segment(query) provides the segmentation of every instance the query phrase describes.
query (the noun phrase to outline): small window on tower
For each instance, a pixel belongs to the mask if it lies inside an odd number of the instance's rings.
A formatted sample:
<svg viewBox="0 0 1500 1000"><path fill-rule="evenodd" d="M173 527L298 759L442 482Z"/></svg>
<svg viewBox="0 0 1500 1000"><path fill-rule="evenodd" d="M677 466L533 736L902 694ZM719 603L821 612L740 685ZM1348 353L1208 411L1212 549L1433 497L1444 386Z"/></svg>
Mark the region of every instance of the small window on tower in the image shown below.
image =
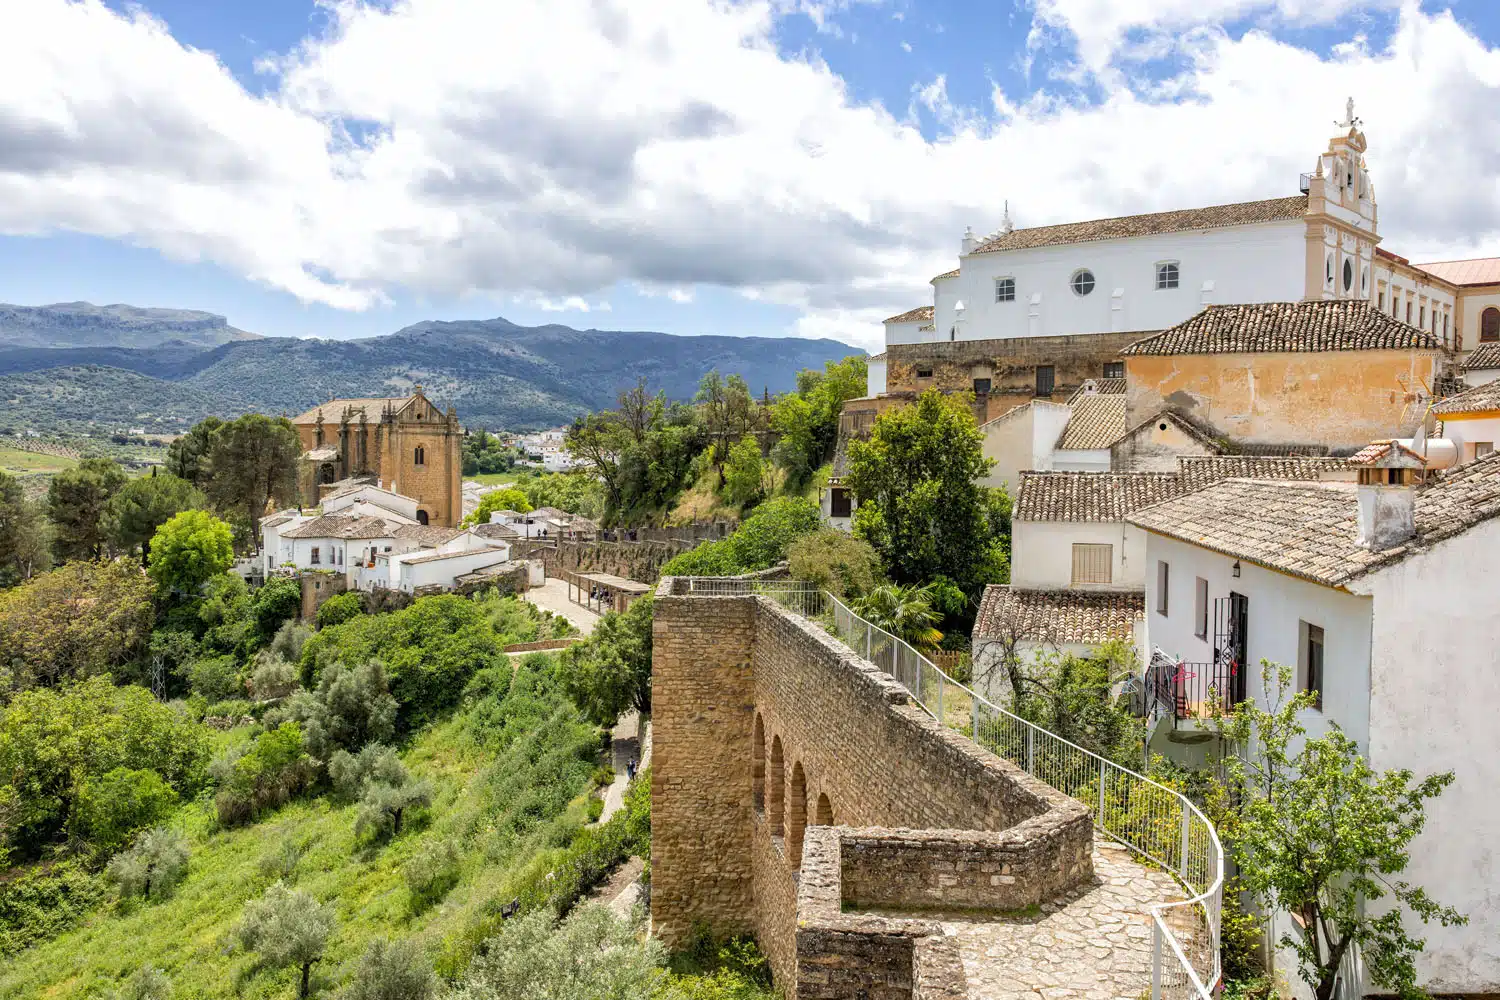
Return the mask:
<svg viewBox="0 0 1500 1000"><path fill-rule="evenodd" d="M423 446L417 446L414 451L414 464L420 466L425 465L425 451Z"/></svg>
<svg viewBox="0 0 1500 1000"><path fill-rule="evenodd" d="M1156 267L1156 290L1163 290L1176 289L1179 287L1180 273L1179 264L1174 261L1159 263Z"/></svg>

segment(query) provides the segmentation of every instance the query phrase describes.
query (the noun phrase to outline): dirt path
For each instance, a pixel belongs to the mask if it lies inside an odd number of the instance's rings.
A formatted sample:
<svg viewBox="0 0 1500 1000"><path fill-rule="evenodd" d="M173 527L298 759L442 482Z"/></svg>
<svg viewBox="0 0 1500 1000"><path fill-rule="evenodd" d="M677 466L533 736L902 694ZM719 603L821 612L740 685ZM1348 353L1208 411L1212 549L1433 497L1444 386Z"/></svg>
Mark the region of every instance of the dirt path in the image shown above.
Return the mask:
<svg viewBox="0 0 1500 1000"><path fill-rule="evenodd" d="M591 633L600 616L568 599L568 586L565 580L557 579L548 579L539 587L532 588L526 591L524 598L541 609L551 611L560 615L580 629L585 636Z"/></svg>

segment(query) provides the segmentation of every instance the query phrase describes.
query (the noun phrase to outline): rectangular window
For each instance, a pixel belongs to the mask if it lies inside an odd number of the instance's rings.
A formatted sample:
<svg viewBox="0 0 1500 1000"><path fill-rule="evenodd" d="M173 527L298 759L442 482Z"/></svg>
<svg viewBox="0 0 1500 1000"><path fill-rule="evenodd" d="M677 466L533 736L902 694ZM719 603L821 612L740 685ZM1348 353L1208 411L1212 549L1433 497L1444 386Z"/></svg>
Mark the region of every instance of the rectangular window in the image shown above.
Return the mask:
<svg viewBox="0 0 1500 1000"><path fill-rule="evenodd" d="M840 518L846 518L851 516L851 500L849 491L844 488L831 488L830 516Z"/></svg>
<svg viewBox="0 0 1500 1000"><path fill-rule="evenodd" d="M1407 300L1405 308L1405 315L1406 321L1409 325L1412 319L1413 309L1413 303Z"/></svg>
<svg viewBox="0 0 1500 1000"><path fill-rule="evenodd" d="M1108 378L1121 378L1125 377L1125 362L1105 362L1103 369L1103 377Z"/></svg>
<svg viewBox="0 0 1500 1000"><path fill-rule="evenodd" d="M1055 387L1055 373L1054 366L1045 365L1036 367L1035 394L1042 397L1051 397Z"/></svg>
<svg viewBox="0 0 1500 1000"><path fill-rule="evenodd" d="M1377 303L1377 308L1383 312L1385 305L1385 293L1383 289L1378 292Z"/></svg>
<svg viewBox="0 0 1500 1000"><path fill-rule="evenodd" d="M1015 301L1016 291L1015 279L1011 277L995 278L995 303L1011 302Z"/></svg>
<svg viewBox="0 0 1500 1000"><path fill-rule="evenodd" d="M987 378L975 378L973 381L973 391L976 396L981 395L987 395L991 390L991 379Z"/></svg>
<svg viewBox="0 0 1500 1000"><path fill-rule="evenodd" d="M1072 581L1073 585L1088 584L1112 584L1113 548L1111 544L1086 543L1073 543L1072 548Z"/></svg>
<svg viewBox="0 0 1500 1000"><path fill-rule="evenodd" d="M1175 289L1179 287L1180 269L1177 262L1163 262L1156 265L1156 290L1163 290Z"/></svg>
<svg viewBox="0 0 1500 1000"><path fill-rule="evenodd" d="M1449 333L1449 314L1444 313L1443 318L1443 335L1446 339Z"/></svg>
<svg viewBox="0 0 1500 1000"><path fill-rule="evenodd" d="M1419 309L1419 321L1418 325L1421 326L1426 324L1426 306L1422 305Z"/></svg>
<svg viewBox="0 0 1500 1000"><path fill-rule="evenodd" d="M1490 455L1493 451L1493 442L1475 442L1473 446L1475 459Z"/></svg>
<svg viewBox="0 0 1500 1000"><path fill-rule="evenodd" d="M1302 690L1313 693L1315 708L1322 709L1322 695L1324 688L1324 629L1319 626L1303 621L1299 622L1301 661L1299 668Z"/></svg>
<svg viewBox="0 0 1500 1000"><path fill-rule="evenodd" d="M916 378L931 378L933 374L933 369L929 367L918 367L916 370Z"/></svg>
<svg viewBox="0 0 1500 1000"><path fill-rule="evenodd" d="M320 551L319 547L315 546L311 548L311 556L310 560L311 564L320 564Z"/></svg>
<svg viewBox="0 0 1500 1000"><path fill-rule="evenodd" d="M1158 561L1157 572L1157 591L1156 612L1164 617L1168 615L1169 601L1169 564L1165 561Z"/></svg>
<svg viewBox="0 0 1500 1000"><path fill-rule="evenodd" d="M1205 578L1196 578L1195 585L1194 630L1196 636L1206 639L1208 634L1209 605L1208 596L1208 583Z"/></svg>

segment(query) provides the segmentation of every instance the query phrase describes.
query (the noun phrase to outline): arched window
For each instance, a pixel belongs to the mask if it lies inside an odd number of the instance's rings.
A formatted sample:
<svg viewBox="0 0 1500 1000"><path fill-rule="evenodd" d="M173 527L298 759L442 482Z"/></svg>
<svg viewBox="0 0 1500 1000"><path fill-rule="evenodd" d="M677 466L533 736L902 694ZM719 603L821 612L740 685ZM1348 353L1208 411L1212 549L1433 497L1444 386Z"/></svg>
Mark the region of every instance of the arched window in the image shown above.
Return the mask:
<svg viewBox="0 0 1500 1000"><path fill-rule="evenodd" d="M835 823L831 803L827 794L822 792L818 798L815 817L815 826L831 826Z"/></svg>
<svg viewBox="0 0 1500 1000"><path fill-rule="evenodd" d="M422 525L429 525L429 515L425 510L419 509L416 513L418 523Z"/></svg>
<svg viewBox="0 0 1500 1000"><path fill-rule="evenodd" d="M1482 312L1480 323L1480 342L1491 342L1500 341L1500 309L1489 307Z"/></svg>
<svg viewBox="0 0 1500 1000"><path fill-rule="evenodd" d="M1343 277L1343 287L1346 292L1352 290L1353 285L1354 273L1352 261L1346 258L1343 263L1342 275Z"/></svg>
<svg viewBox="0 0 1500 1000"><path fill-rule="evenodd" d="M323 484L332 484L335 480L334 466L330 463L325 463L320 466L319 475L319 481Z"/></svg>
<svg viewBox="0 0 1500 1000"><path fill-rule="evenodd" d="M1178 263L1174 261L1168 261L1157 264L1156 269L1156 281L1155 286L1156 290L1167 290L1179 288L1180 268Z"/></svg>
<svg viewBox="0 0 1500 1000"><path fill-rule="evenodd" d="M752 751L752 799L754 808L763 812L765 805L765 786L766 772L764 723L762 718L758 713L755 718Z"/></svg>
<svg viewBox="0 0 1500 1000"><path fill-rule="evenodd" d="M802 851L807 815L807 799L805 774L801 763L797 762L793 768L787 812L788 825L787 842L789 860L793 868L800 868Z"/></svg>
<svg viewBox="0 0 1500 1000"><path fill-rule="evenodd" d="M773 738L770 758L768 822L773 836L781 836L783 832L785 770L781 740L779 736Z"/></svg>
<svg viewBox="0 0 1500 1000"><path fill-rule="evenodd" d="M421 466L425 464L425 451L424 447L419 445L414 449L414 465Z"/></svg>

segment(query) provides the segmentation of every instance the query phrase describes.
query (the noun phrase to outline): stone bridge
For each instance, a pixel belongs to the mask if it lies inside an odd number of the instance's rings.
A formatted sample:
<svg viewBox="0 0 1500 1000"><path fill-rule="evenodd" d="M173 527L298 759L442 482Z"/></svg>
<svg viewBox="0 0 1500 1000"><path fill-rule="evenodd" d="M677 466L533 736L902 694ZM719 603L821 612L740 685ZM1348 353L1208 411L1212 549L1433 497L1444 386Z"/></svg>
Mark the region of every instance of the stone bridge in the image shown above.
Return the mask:
<svg viewBox="0 0 1500 1000"><path fill-rule="evenodd" d="M814 623L761 596L687 596L681 580L666 577L658 586L654 608L651 916L655 933L675 947L699 927L718 935L752 934L767 954L778 985L788 998L962 998L1134 1000L1150 989L1152 927L1146 906L1182 896L1173 879L1134 863L1123 850L1096 845L1088 808L936 722L898 684Z"/></svg>

